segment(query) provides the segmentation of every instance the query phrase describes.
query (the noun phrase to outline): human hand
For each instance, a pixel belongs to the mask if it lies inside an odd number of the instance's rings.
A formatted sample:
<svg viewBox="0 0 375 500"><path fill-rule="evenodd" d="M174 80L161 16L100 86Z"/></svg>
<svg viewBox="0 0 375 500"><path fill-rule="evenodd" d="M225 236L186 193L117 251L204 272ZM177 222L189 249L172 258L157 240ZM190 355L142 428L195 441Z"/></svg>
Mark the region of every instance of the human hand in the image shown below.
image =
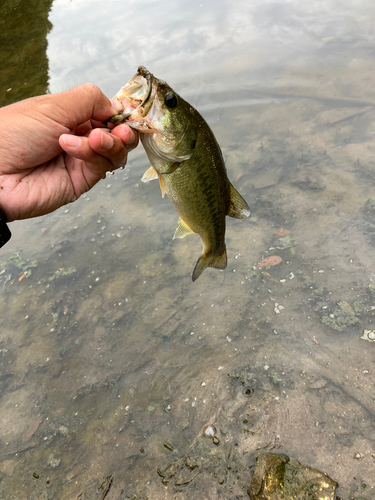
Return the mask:
<svg viewBox="0 0 375 500"><path fill-rule="evenodd" d="M126 164L128 151L138 145L138 135L126 125L120 125L110 130L101 123L119 112L120 103L109 99L95 85L85 84L61 93L35 97L0 108L0 206L10 222L14 220L40 216L51 212L64 205L74 201L91 188L108 172Z"/></svg>

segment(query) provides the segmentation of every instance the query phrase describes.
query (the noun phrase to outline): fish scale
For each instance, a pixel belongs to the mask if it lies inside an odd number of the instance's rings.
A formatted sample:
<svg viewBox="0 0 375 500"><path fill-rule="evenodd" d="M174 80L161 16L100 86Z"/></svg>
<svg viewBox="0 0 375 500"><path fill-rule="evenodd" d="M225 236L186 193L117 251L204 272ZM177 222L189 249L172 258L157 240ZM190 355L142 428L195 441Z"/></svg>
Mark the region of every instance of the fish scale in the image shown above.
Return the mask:
<svg viewBox="0 0 375 500"><path fill-rule="evenodd" d="M228 209L229 199L229 184L223 159L219 148L208 125L204 121L198 129L198 136L195 150L190 159L185 161L174 173L164 176L168 197L181 217L193 231L199 233L203 241L205 247L215 253L219 253L223 250L225 243L225 217ZM203 167L210 164L210 170ZM204 120L196 112L200 119Z"/></svg>

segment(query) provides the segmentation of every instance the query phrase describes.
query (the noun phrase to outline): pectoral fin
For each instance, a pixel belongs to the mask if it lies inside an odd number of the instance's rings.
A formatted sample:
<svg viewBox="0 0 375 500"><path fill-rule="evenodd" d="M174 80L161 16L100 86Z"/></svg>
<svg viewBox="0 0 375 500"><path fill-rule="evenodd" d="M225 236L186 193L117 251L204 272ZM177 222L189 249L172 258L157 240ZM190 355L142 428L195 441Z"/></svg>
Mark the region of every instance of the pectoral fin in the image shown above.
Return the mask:
<svg viewBox="0 0 375 500"><path fill-rule="evenodd" d="M162 197L164 198L166 192L166 188L165 183L162 177L152 165L144 174L141 180L145 183L149 182L156 179L159 179L160 188L161 188Z"/></svg>
<svg viewBox="0 0 375 500"><path fill-rule="evenodd" d="M159 177L157 172L153 166L151 166L144 174L141 180L145 183L149 182L152 180L158 179L158 177Z"/></svg>
<svg viewBox="0 0 375 500"><path fill-rule="evenodd" d="M194 233L194 232L186 223L182 218L179 218L178 225L174 234L173 239L186 237L186 235Z"/></svg>
<svg viewBox="0 0 375 500"><path fill-rule="evenodd" d="M243 198L234 187L230 183L230 203L227 215L234 218L242 219L246 218L250 215L250 211L246 201Z"/></svg>
<svg viewBox="0 0 375 500"><path fill-rule="evenodd" d="M192 277L193 283L207 267L213 267L217 269L225 269L227 265L226 247L224 246L223 250L219 254L212 256L213 255L208 256L203 254L198 260L194 269Z"/></svg>

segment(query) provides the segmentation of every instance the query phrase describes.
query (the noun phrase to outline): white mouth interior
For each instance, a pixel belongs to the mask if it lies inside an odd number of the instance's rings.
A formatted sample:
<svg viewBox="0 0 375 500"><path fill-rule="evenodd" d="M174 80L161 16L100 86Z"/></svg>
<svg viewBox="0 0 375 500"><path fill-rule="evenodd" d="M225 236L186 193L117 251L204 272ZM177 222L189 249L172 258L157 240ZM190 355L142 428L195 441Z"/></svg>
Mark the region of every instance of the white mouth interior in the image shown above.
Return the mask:
<svg viewBox="0 0 375 500"><path fill-rule="evenodd" d="M133 78L116 94L114 98L122 102L125 99L132 102L133 106L138 106L144 100L147 95L148 89L148 85L147 80L142 76L138 75Z"/></svg>

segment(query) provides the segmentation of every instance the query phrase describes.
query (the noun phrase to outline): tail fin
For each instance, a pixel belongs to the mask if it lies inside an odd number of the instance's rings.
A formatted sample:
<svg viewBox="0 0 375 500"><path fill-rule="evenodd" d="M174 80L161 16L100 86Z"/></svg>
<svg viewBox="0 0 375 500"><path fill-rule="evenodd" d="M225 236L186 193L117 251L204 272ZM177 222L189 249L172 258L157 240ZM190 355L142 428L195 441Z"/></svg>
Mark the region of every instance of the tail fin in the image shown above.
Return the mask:
<svg viewBox="0 0 375 500"><path fill-rule="evenodd" d="M202 254L198 260L194 269L192 277L193 283L207 267L213 267L217 269L225 269L227 265L227 260L226 249L225 244L223 250L218 254L214 255L206 255Z"/></svg>

